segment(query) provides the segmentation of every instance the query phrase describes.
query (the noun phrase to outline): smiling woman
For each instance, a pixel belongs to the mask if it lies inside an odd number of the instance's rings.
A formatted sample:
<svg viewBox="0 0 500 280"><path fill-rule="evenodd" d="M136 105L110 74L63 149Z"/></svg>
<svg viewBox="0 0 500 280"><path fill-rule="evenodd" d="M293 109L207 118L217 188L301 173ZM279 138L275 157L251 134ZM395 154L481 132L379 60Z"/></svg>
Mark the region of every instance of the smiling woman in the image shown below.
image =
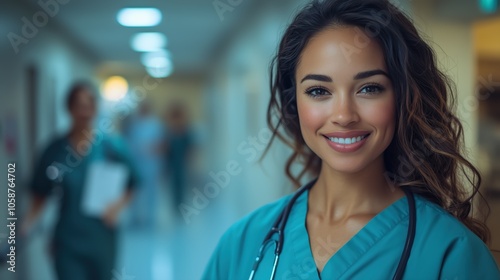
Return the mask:
<svg viewBox="0 0 500 280"><path fill-rule="evenodd" d="M500 279L500 273L486 245L490 234L484 224L471 216L472 200L478 191L480 180L478 170L461 154L462 125L453 112L454 93L450 82L437 68L433 51L422 39L409 19L387 0L326 0L312 2L299 12L284 34L272 66L271 80L272 84L268 118L273 135L291 146L294 152L288 160L285 173L297 187L305 175L316 177L293 194L258 209L231 227L222 238L203 279L480 279ZM297 162L305 163L299 174L293 174L291 166Z"/></svg>

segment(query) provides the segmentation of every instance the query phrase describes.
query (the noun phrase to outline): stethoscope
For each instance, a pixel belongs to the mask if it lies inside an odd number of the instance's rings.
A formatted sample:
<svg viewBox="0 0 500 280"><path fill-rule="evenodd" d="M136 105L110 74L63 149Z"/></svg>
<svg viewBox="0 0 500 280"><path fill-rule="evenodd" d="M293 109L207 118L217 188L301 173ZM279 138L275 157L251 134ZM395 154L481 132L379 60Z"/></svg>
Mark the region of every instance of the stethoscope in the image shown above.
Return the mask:
<svg viewBox="0 0 500 280"><path fill-rule="evenodd" d="M263 257L265 249L267 245L274 242L275 246L274 261L270 277L270 280L274 279L279 260L280 255L282 251L284 242L284 231L287 220L294 204L298 197L307 190L311 189L317 179L316 179L298 189L279 216L265 237L260 248L248 280L254 279L255 274ZM397 268L393 277L393 280L402 279L411 251L415 235L416 223L416 210L414 196L409 190L403 189L408 199L409 217L409 225L404 249ZM271 238L277 233L277 239Z"/></svg>

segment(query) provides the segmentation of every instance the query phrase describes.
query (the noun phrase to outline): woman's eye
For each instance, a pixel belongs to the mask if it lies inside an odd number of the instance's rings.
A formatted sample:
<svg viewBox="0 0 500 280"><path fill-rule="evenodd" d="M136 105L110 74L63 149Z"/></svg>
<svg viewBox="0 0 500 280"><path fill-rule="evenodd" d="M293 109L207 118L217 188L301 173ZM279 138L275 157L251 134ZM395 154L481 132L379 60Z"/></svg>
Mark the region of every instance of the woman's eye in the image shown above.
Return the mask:
<svg viewBox="0 0 500 280"><path fill-rule="evenodd" d="M371 95L382 92L383 90L384 89L380 86L378 85L368 85L364 87L360 90L360 93L365 93L363 94Z"/></svg>
<svg viewBox="0 0 500 280"><path fill-rule="evenodd" d="M326 90L322 88L312 88L307 90L306 89L306 94L314 98L320 97L328 94L327 90Z"/></svg>

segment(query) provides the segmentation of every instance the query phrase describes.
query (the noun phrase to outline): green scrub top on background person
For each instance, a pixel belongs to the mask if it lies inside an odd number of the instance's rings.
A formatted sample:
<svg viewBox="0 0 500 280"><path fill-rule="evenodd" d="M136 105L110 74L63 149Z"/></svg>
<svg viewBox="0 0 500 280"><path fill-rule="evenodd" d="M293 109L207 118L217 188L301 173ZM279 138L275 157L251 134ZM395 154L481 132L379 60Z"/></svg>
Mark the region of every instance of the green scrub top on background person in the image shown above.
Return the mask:
<svg viewBox="0 0 500 280"><path fill-rule="evenodd" d="M70 279L97 279L110 280L115 263L117 233L115 228L104 223L103 218L87 216L82 212L82 199L88 167L94 162L101 161L107 161L125 164L129 170L128 175L127 192L136 185L137 177L136 172L132 165L124 144L118 137L103 137L100 142L96 136L95 143L88 142L89 152L84 156L79 157L69 140L68 135L52 142L43 153L36 167L31 190L34 195L40 197L46 197L52 193L54 187L59 186L62 193L60 204L59 218L56 227L53 241L56 270L61 280Z"/></svg>
<svg viewBox="0 0 500 280"><path fill-rule="evenodd" d="M409 222L408 215L408 203L406 197L400 198L377 215L330 258L329 246L335 247L334 240L322 240L321 253L328 261L319 275L311 250L308 232L306 228L306 217L308 210L307 200L309 191L305 191L295 202L285 227L284 244L275 278L280 280L319 279L391 279L400 260L406 239ZM500 279L500 273L491 253L483 242L465 226L441 208L416 194L416 232L414 242L403 279L432 279L467 280L471 279L494 280ZM202 280L229 280L248 279L260 247L267 233L292 196L287 196L274 203L264 206L245 217L228 229L221 239L211 259ZM274 261L274 245L268 245L254 279L269 279Z"/></svg>

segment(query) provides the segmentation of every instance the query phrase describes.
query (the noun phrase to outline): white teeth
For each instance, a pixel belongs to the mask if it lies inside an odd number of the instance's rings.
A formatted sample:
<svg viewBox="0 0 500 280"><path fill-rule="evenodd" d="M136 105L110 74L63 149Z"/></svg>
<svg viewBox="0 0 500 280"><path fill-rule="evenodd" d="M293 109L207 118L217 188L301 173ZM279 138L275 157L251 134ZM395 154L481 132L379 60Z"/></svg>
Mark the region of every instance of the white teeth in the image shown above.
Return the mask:
<svg viewBox="0 0 500 280"><path fill-rule="evenodd" d="M331 137L327 138L331 141L335 143L344 144L353 144L360 141L365 138L366 138L366 134L365 136L361 136L349 138L345 138Z"/></svg>

